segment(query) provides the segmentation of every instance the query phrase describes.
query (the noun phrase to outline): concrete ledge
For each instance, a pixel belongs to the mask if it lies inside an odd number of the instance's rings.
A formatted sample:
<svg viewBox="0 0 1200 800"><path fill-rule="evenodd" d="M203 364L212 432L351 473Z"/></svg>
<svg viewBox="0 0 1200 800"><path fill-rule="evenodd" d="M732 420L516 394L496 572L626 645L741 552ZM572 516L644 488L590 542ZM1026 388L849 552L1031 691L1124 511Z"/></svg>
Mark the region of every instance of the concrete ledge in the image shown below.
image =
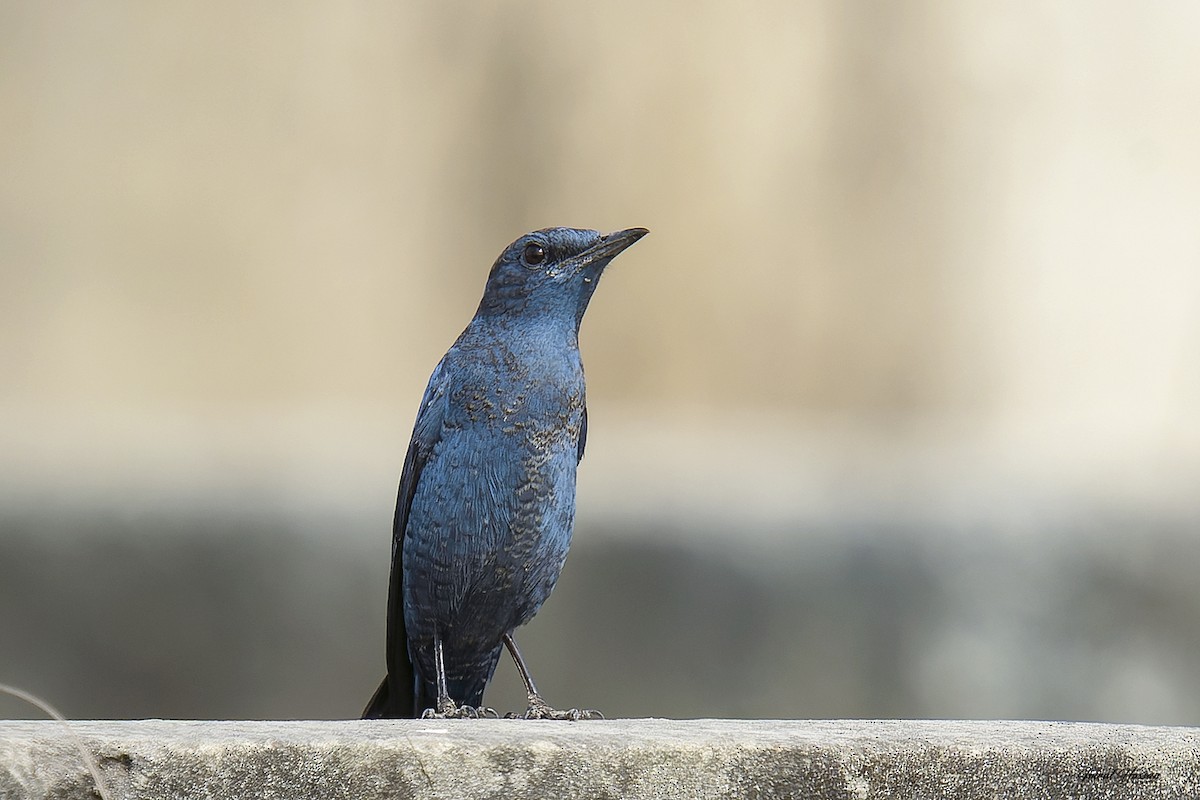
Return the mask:
<svg viewBox="0 0 1200 800"><path fill-rule="evenodd" d="M71 725L94 755L115 798L154 800L170 798L456 798L1122 798L1200 798L1200 729L1034 722L634 720L571 723L508 721L230 722L149 720L76 722ZM39 721L0 721L0 798L95 798L91 779L74 744L57 723Z"/></svg>

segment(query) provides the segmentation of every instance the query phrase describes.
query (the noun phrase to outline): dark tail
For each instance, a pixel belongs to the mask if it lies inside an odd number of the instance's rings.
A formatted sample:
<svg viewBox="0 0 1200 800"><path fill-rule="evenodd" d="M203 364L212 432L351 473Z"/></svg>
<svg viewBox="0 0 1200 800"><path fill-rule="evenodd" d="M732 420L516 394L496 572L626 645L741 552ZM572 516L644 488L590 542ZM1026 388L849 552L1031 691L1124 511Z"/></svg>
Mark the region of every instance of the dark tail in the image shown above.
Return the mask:
<svg viewBox="0 0 1200 800"><path fill-rule="evenodd" d="M408 652L408 639L405 625L403 605L402 570L398 560L400 543L396 540L393 545L393 562L389 585L387 619L386 654L387 674L367 705L362 715L363 719L396 718L415 718L425 706L418 706L415 694L414 667ZM396 524L400 525L399 516L402 506L398 503Z"/></svg>
<svg viewBox="0 0 1200 800"><path fill-rule="evenodd" d="M394 718L416 718L426 706L417 704L414 676L414 667L407 651L407 638L401 611L389 607L387 644L388 648L387 661L388 672L363 711L362 718L367 719ZM390 593L394 597L399 593L394 591Z"/></svg>
<svg viewBox="0 0 1200 800"><path fill-rule="evenodd" d="M390 699L389 680L386 676L372 696L362 714L362 719L401 718L412 718L411 708L408 713L395 713Z"/></svg>
<svg viewBox="0 0 1200 800"><path fill-rule="evenodd" d="M408 690L395 691L392 682L392 675L385 677L371 698L362 715L362 719L405 718L413 718L418 716L415 709L414 694L412 687L413 682L411 678L406 682Z"/></svg>

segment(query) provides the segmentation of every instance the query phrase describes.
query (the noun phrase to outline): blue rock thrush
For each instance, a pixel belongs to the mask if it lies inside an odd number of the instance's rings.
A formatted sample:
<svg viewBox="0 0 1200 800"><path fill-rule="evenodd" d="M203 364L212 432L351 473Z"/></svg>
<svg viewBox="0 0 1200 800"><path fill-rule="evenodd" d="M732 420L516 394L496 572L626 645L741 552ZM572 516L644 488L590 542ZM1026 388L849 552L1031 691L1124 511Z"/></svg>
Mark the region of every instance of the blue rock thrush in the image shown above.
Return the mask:
<svg viewBox="0 0 1200 800"><path fill-rule="evenodd" d="M587 430L584 375L577 341L581 320L604 269L612 259L648 232L639 227L604 235L592 230L553 228L531 232L509 245L492 267L476 315L434 370L421 402L402 472L394 521L387 627L387 675L365 710L364 717L469 717L481 714L484 688L493 675L503 645L509 650L529 694L525 718L579 719L596 712L555 711L541 699L512 637L515 629L530 620L550 594L566 558L574 522L577 464L583 456Z"/></svg>

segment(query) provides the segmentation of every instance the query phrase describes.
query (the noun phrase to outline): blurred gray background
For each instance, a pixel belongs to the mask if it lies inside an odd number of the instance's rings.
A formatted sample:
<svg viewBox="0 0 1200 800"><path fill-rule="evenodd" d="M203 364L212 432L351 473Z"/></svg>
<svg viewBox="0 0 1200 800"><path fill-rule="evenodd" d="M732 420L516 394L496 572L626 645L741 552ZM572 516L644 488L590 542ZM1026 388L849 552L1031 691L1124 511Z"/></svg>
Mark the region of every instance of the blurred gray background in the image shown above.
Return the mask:
<svg viewBox="0 0 1200 800"><path fill-rule="evenodd" d="M519 233L551 224L653 231L609 270L583 328L591 416L574 549L554 597L519 638L550 702L599 708L611 716L1010 717L1200 724L1200 4L1177 2L557 3L553 2L43 3L0 3L0 681L43 694L71 717L355 717L381 677L390 522L402 456L427 374L473 312L490 262ZM488 701L504 710L523 705L513 668L503 661ZM0 717L38 714L1 697Z"/></svg>

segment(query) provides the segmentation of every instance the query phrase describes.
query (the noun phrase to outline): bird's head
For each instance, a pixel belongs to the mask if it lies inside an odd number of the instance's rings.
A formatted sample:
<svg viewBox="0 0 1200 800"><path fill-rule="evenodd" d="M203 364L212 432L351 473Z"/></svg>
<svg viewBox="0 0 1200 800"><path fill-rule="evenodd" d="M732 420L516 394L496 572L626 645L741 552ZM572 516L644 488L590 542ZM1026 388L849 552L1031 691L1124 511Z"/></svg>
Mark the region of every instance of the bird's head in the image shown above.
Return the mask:
<svg viewBox="0 0 1200 800"><path fill-rule="evenodd" d="M564 320L573 320L577 329L602 272L612 259L647 233L646 228L633 228L606 234L593 230L557 227L534 231L519 238L506 248L492 267L478 313L481 317L495 315L528 317L545 315Z"/></svg>

